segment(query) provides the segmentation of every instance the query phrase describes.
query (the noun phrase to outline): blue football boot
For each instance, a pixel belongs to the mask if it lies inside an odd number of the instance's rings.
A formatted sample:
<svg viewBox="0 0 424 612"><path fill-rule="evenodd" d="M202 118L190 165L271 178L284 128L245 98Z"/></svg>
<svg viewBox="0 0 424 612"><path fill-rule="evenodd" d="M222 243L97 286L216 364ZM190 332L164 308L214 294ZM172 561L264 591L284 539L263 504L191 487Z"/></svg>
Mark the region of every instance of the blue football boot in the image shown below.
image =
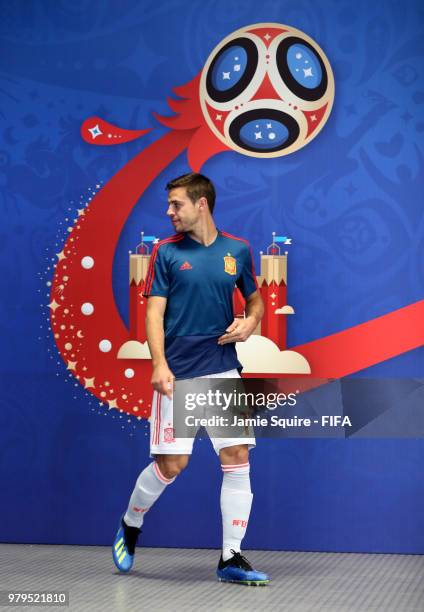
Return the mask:
<svg viewBox="0 0 424 612"><path fill-rule="evenodd" d="M231 550L234 556L224 562L221 556L217 570L217 574L219 581L226 582L238 583L250 586L264 586L268 584L270 580L267 574L254 570L246 558L238 552Z"/></svg>
<svg viewBox="0 0 424 612"><path fill-rule="evenodd" d="M131 527L126 525L123 518L121 518L120 524L112 546L113 559L115 564L119 571L124 572L129 572L133 565L136 543L141 530L135 527Z"/></svg>

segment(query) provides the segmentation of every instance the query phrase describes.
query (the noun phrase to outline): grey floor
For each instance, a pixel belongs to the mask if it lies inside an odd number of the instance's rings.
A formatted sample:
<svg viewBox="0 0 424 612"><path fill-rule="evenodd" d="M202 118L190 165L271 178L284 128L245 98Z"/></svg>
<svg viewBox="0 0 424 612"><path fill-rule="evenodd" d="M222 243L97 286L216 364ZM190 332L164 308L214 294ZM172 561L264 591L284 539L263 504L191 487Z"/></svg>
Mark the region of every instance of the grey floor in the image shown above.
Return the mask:
<svg viewBox="0 0 424 612"><path fill-rule="evenodd" d="M104 547L46 546L2 544L0 548L0 590L45 591L69 590L70 604L68 608L32 606L13 608L27 610L67 609L82 611L184 611L221 611L236 612L279 610L290 612L324 611L329 612L424 611L424 556L402 555L278 552L253 551L245 554L256 568L270 572L272 583L267 587L248 587L217 582L214 574L218 556L218 551L204 550L138 548L132 574L122 575L115 570L109 549Z"/></svg>

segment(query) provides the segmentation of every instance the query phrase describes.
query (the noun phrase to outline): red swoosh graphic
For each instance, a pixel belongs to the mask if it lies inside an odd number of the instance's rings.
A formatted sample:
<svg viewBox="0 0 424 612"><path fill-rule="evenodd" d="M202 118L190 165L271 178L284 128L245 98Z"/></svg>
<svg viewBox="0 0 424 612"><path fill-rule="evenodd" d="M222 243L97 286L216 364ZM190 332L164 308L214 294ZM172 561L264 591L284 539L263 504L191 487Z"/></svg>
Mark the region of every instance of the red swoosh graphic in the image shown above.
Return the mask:
<svg viewBox="0 0 424 612"><path fill-rule="evenodd" d="M313 376L328 378L339 378L354 373L391 358L424 345L424 299L410 305L340 332L291 348L304 356L310 364Z"/></svg>
<svg viewBox="0 0 424 612"><path fill-rule="evenodd" d="M198 97L199 74L192 81L175 91L185 99L172 102L172 106L180 115L159 119L172 129L132 159L96 194L89 206L80 211L57 262L51 289L51 325L58 349L69 370L82 385L107 406L141 418L150 415L151 385L151 360L117 359L117 351L130 337L116 307L112 289L112 270L115 251L121 231L132 209L145 190L176 157L186 149L191 167L198 170L207 158L227 148L211 134L202 118ZM345 330L292 348L304 356L311 366L311 376L293 376L302 391L324 383L328 380L349 375L418 347L424 345L424 300ZM98 144L109 144L106 129L115 130L116 138L109 139L124 142L140 136L146 131L129 132L115 127L95 117L102 134L94 137ZM92 139L92 121L83 124L86 141ZM108 352L100 350L99 343L107 339ZM94 265L85 266L81 263L87 256Z"/></svg>

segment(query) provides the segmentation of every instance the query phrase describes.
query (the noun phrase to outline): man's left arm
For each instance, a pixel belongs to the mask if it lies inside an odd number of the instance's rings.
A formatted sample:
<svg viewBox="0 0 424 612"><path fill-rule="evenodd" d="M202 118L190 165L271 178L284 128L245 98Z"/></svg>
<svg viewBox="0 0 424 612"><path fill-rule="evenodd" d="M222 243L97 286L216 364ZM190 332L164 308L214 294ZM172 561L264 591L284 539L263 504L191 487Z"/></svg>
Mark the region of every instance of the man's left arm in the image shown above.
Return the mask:
<svg viewBox="0 0 424 612"><path fill-rule="evenodd" d="M242 342L246 341L254 331L262 318L264 313L264 307L262 298L259 292L255 291L246 298L246 305L245 310L246 314L246 318L236 318L233 322L227 329L225 334L218 339L218 344L222 345L227 343Z"/></svg>

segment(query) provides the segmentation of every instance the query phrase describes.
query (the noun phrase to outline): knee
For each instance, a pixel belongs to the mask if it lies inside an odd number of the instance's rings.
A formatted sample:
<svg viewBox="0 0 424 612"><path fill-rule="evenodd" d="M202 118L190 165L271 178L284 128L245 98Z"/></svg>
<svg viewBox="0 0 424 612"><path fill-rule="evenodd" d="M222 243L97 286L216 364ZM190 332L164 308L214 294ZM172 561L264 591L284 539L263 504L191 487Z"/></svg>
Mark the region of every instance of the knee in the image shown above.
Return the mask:
<svg viewBox="0 0 424 612"><path fill-rule="evenodd" d="M161 473L164 477L169 479L173 478L177 476L184 470L188 463L188 457L184 456L170 456L163 455L159 456L156 456L156 461L158 466Z"/></svg>
<svg viewBox="0 0 424 612"><path fill-rule="evenodd" d="M249 459L249 453L247 445L238 445L236 446L228 447L221 449L220 454L221 463L225 465L226 464L240 465L241 464L248 463Z"/></svg>

